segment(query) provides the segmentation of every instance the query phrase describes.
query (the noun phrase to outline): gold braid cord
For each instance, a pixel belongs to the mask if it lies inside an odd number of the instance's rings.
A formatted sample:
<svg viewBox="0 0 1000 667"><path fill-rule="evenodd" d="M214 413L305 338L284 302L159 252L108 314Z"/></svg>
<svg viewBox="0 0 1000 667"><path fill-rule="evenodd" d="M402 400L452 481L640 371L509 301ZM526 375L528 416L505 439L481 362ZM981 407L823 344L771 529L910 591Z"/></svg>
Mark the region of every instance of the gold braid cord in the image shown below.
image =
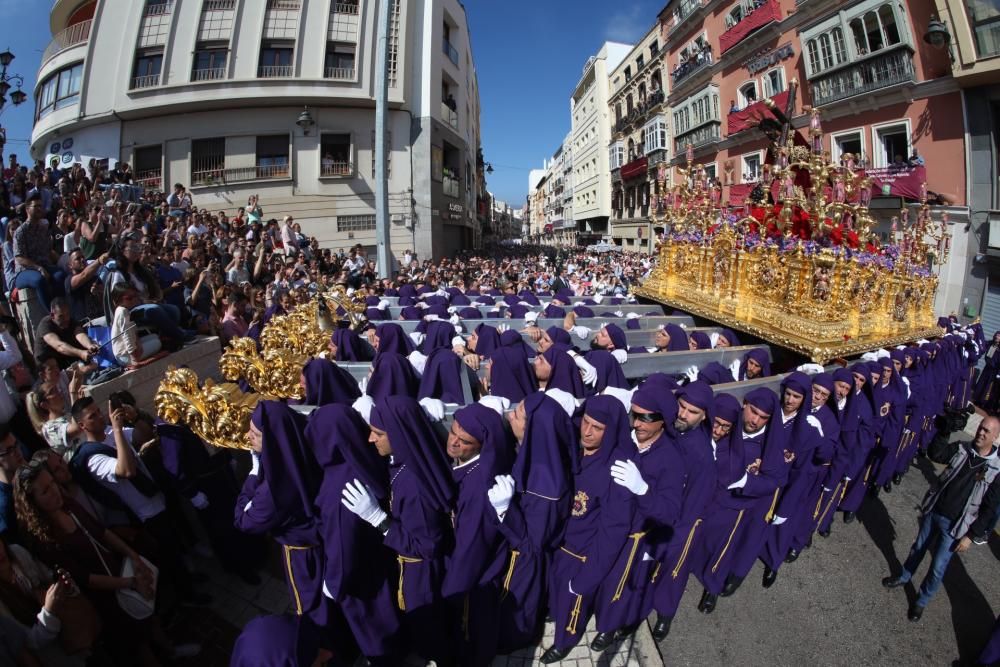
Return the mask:
<svg viewBox="0 0 1000 667"><path fill-rule="evenodd" d="M210 379L206 379L203 386L199 386L197 374L189 369L178 369L170 366L154 398L158 415L168 423L185 425L206 442L217 447L236 449L250 449L246 435L252 413L260 397L256 394L244 394L236 384L226 383L217 385Z"/></svg>

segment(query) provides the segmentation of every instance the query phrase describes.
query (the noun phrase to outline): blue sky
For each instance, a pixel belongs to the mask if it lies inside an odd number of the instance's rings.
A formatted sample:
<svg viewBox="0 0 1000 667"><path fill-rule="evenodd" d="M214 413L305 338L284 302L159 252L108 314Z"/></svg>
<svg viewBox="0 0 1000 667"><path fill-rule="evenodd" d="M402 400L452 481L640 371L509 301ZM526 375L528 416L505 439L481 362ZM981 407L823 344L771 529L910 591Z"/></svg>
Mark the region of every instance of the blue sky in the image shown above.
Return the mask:
<svg viewBox="0 0 1000 667"><path fill-rule="evenodd" d="M587 58L596 52L604 41L635 42L652 26L667 0L629 0L614 2L591 0L465 0L480 86L483 154L496 170L488 178L488 186L495 196L518 208L525 200L529 169L541 167L542 160L551 157L570 127L569 99ZM24 91L31 93L40 56L50 40L47 10L51 0L0 0L0 16L4 16L5 33L0 39L0 49L9 48L17 56L9 71L25 77ZM7 128L8 144L5 151L26 155L31 131L33 99L17 108L8 103L0 116L0 124Z"/></svg>

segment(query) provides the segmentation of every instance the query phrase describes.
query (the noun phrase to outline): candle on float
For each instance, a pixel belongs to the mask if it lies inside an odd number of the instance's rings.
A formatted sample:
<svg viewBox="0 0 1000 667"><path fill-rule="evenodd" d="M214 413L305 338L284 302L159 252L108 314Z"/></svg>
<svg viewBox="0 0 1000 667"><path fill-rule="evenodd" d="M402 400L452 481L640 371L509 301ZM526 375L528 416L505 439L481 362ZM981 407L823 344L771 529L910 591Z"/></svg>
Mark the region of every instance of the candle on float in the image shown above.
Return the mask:
<svg viewBox="0 0 1000 667"><path fill-rule="evenodd" d="M694 152L693 144L688 143L686 149L686 159L688 163L693 162Z"/></svg>

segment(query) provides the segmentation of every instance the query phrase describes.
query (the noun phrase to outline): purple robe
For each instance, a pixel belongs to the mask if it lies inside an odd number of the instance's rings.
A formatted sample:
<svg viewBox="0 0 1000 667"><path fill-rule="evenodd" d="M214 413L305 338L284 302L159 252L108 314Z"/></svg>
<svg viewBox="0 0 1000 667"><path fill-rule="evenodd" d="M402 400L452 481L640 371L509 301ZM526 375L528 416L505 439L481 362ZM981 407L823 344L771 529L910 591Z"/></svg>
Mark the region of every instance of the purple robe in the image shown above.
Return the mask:
<svg viewBox="0 0 1000 667"><path fill-rule="evenodd" d="M236 640L230 659L230 667L311 667L317 658L321 647L320 632L307 618L284 614L262 616L252 619L244 628Z"/></svg>
<svg viewBox="0 0 1000 667"><path fill-rule="evenodd" d="M352 404L361 394L361 390L351 374L328 359L313 358L306 363L303 369L303 375L305 379L305 393L304 404L319 406L335 403Z"/></svg>
<svg viewBox="0 0 1000 667"><path fill-rule="evenodd" d="M397 652L396 642L400 624L390 579L392 564L378 531L345 507L341 501L343 488L357 478L366 485L381 504L388 505L388 478L385 464L367 442L369 431L357 412L347 406L329 405L317 409L310 416L306 432L323 473L323 480L314 504L319 515L325 561L323 581L328 593L340 608L363 655L369 658L385 658Z"/></svg>
<svg viewBox="0 0 1000 667"><path fill-rule="evenodd" d="M418 398L428 397L442 400L443 402L464 405L466 400L461 381L462 373L466 372L467 367L460 358L449 348L439 348L430 353L420 380L418 392Z"/></svg>
<svg viewBox="0 0 1000 667"><path fill-rule="evenodd" d="M687 334L683 328L676 324L671 323L662 326L669 337L669 341L667 346L666 351L670 352L675 351L688 351L690 348Z"/></svg>
<svg viewBox="0 0 1000 667"><path fill-rule="evenodd" d="M565 309L564 309L551 303L542 311L542 316L546 318L563 318L567 315Z"/></svg>
<svg viewBox="0 0 1000 667"><path fill-rule="evenodd" d="M475 346L472 351L482 358L488 358L492 355L493 351L501 346L500 334L496 328L483 323L476 326L475 331L477 338Z"/></svg>
<svg viewBox="0 0 1000 667"><path fill-rule="evenodd" d="M605 388L610 387L629 389L630 387L620 364L608 350L590 350L585 355L585 359L597 370L597 383L592 389L594 394L602 392Z"/></svg>
<svg viewBox="0 0 1000 667"><path fill-rule="evenodd" d="M700 369L698 376L698 380L704 381L710 385L723 384L735 382L730 369L717 362L710 362Z"/></svg>
<svg viewBox="0 0 1000 667"><path fill-rule="evenodd" d="M540 639L548 568L553 551L558 546L571 510L574 474L579 470L579 456L571 422L565 412L555 400L539 391L524 398L526 420L524 437L517 453L511 474L515 481L515 495L499 527L508 547L507 567L501 581L499 651L510 652L535 643Z"/></svg>
<svg viewBox="0 0 1000 667"><path fill-rule="evenodd" d="M575 645L583 634L606 578L621 582L627 573L613 571L621 553L628 545L635 506L634 495L611 480L610 468L616 457L627 456L631 443L627 414L619 400L609 396L594 396L587 400L584 413L606 426L600 447L594 454L581 457L580 471L574 477L575 493L570 517L566 524L562 544L554 554L548 578L549 611L555 622L554 648L564 650Z"/></svg>
<svg viewBox="0 0 1000 667"><path fill-rule="evenodd" d="M372 360L371 356L367 347L361 340L357 333L349 329L343 328L339 328L334 331L331 338L337 349L335 359L335 361L348 362L366 362Z"/></svg>
<svg viewBox="0 0 1000 667"><path fill-rule="evenodd" d="M366 394L370 396L377 405L387 396L400 395L416 398L419 391L420 381L414 370L412 365L405 357L393 352L379 352L372 366L372 372L366 388Z"/></svg>
<svg viewBox="0 0 1000 667"><path fill-rule="evenodd" d="M378 341L378 346L376 360L380 353L395 353L405 357L411 353L414 348L411 340L406 334L400 325L393 323L383 323L376 326L376 334Z"/></svg>
<svg viewBox="0 0 1000 667"><path fill-rule="evenodd" d="M697 346L697 350L703 350L712 349L711 339L704 331L696 331L691 333L689 337Z"/></svg>
<svg viewBox="0 0 1000 667"><path fill-rule="evenodd" d="M895 473L899 442L906 422L907 391L898 373L893 367L891 359L881 359L882 369L892 368L889 382L886 386L878 382L873 391L876 401L876 409L883 422L880 439L874 453L875 460L872 467L874 485L882 486L891 481L892 477Z"/></svg>
<svg viewBox="0 0 1000 667"><path fill-rule="evenodd" d="M576 398L581 399L586 396L586 392L581 375L573 359L568 353L568 347L554 344L545 351L542 355L551 367L551 372L544 389L560 389L568 392Z"/></svg>
<svg viewBox="0 0 1000 667"><path fill-rule="evenodd" d="M769 377L771 374L770 363L767 350L762 348L755 348L744 354L740 365L738 381L743 381L747 380L747 360L752 359L761 366L761 374L757 377Z"/></svg>
<svg viewBox="0 0 1000 667"><path fill-rule="evenodd" d="M517 347L500 347L492 352L490 371L490 393L495 396L499 396L509 399L512 404L516 404L538 389L537 382L533 371L523 350Z"/></svg>
<svg viewBox="0 0 1000 667"><path fill-rule="evenodd" d="M863 364L854 364L851 371L866 375L866 383L861 390L852 390L844 410L838 411L841 429L841 436L825 486L830 492L823 491L820 513L817 519L817 529L824 532L828 530L837 509L844 511L857 512L866 496L871 474L871 460L880 425L874 411L869 377Z"/></svg>
<svg viewBox="0 0 1000 667"><path fill-rule="evenodd" d="M586 318L594 318L594 311L589 307L585 305L578 305L572 309L577 317Z"/></svg>

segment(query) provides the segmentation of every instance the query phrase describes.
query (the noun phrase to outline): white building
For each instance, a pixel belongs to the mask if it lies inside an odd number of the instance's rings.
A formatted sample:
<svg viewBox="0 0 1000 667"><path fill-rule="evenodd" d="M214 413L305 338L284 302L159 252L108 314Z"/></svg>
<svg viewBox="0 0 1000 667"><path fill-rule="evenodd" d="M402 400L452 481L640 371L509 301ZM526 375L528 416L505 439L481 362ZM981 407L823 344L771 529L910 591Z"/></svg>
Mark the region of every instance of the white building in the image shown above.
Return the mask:
<svg viewBox="0 0 1000 667"><path fill-rule="evenodd" d="M374 130L377 0L56 0L49 16L54 39L44 53L38 75L31 155L48 161L56 155L65 165L93 158L128 161L147 187L169 189L174 182L188 186L198 208L233 211L258 192L266 218L290 214L326 247L375 246ZM412 246L421 257L439 257L469 246L476 235L476 174L479 139L479 93L464 6L457 0L392 0L389 67L389 191L392 247L398 253Z"/></svg>
<svg viewBox="0 0 1000 667"><path fill-rule="evenodd" d="M609 86L609 75L632 49L632 45L606 42L596 55L589 58L583 69L583 74L576 86L570 102L572 135L573 214L580 243L600 240L608 231L608 220L611 212L610 197L611 190L608 147L611 140L611 123L608 110Z"/></svg>

